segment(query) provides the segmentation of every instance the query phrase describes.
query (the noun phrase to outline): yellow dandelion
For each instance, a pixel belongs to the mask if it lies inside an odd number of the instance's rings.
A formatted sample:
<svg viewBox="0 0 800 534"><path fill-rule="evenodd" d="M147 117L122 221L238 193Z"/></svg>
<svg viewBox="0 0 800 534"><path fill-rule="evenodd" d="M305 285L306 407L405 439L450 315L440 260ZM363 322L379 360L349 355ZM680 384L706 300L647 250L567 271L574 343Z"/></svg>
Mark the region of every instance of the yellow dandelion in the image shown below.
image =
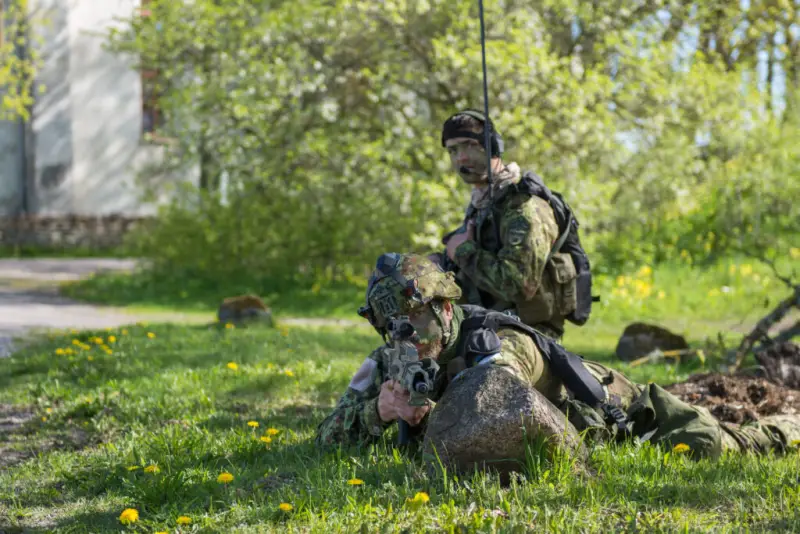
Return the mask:
<svg viewBox="0 0 800 534"><path fill-rule="evenodd" d="M80 346L82 343L81 341L77 339L73 339L72 342L72 344L76 346Z"/></svg>
<svg viewBox="0 0 800 534"><path fill-rule="evenodd" d="M128 335L129 333L130 332L126 329L122 329L121 332L122 335Z"/></svg>
<svg viewBox="0 0 800 534"><path fill-rule="evenodd" d="M116 342L117 338L113 335L108 337L108 343L112 344Z"/></svg>
<svg viewBox="0 0 800 534"><path fill-rule="evenodd" d="M621 275L616 278L616 282L617 286L621 287L625 285L627 281L627 277Z"/></svg>
<svg viewBox="0 0 800 534"><path fill-rule="evenodd" d="M236 371L234 370L238 370L238 364L234 362L231 362L227 363L227 368Z"/></svg>
<svg viewBox="0 0 800 534"><path fill-rule="evenodd" d="M285 375L289 377L293 377L294 375L293 371L289 370L286 370L285 373Z"/></svg>
<svg viewBox="0 0 800 534"><path fill-rule="evenodd" d="M93 356L89 355L88 357L87 355L87 360L89 361L93 361L94 357L93 359Z"/></svg>
<svg viewBox="0 0 800 534"><path fill-rule="evenodd" d="M156 337L155 333L151 332L149 332L148 331L147 336L150 339L154 339Z"/></svg>
<svg viewBox="0 0 800 534"><path fill-rule="evenodd" d="M72 348L68 348L64 350L65 354L70 355L75 354L75 353Z"/></svg>
<svg viewBox="0 0 800 534"><path fill-rule="evenodd" d="M154 534L170 534L166 531L159 531Z"/></svg>
<svg viewBox="0 0 800 534"><path fill-rule="evenodd" d="M248 421L247 424L249 427L256 428L260 425L259 424L257 421Z"/></svg>
<svg viewBox="0 0 800 534"><path fill-rule="evenodd" d="M666 297L666 293L662 290L661 289L658 293L658 299L663 299Z"/></svg>
<svg viewBox="0 0 800 534"><path fill-rule="evenodd" d="M50 414L51 412L52 414L53 409L51 407L47 407L49 408L46 408L46 413Z"/></svg>
<svg viewBox="0 0 800 534"><path fill-rule="evenodd" d="M225 326L226 329L234 329L235 327L235 325L231 323L226 323Z"/></svg>
<svg viewBox="0 0 800 534"><path fill-rule="evenodd" d="M682 251L681 249L680 256L682 258L687 258L689 257L689 253L687 250L683 249Z"/></svg>
<svg viewBox="0 0 800 534"><path fill-rule="evenodd" d="M230 473L226 472L223 472L218 476L217 481L219 483L227 484L233 481L234 480L234 476Z"/></svg>
<svg viewBox="0 0 800 534"><path fill-rule="evenodd" d="M407 500L412 503L417 505L424 504L428 503L430 499L428 494L425 492L417 492L413 498Z"/></svg>
<svg viewBox="0 0 800 534"><path fill-rule="evenodd" d="M350 485L356 486L357 485L361 485L363 484L363 480L356 478L354 478L347 481L347 484Z"/></svg>
<svg viewBox="0 0 800 534"><path fill-rule="evenodd" d="M752 265L748 264L745 264L740 266L740 272L744 277L751 275L753 271Z"/></svg>
<svg viewBox="0 0 800 534"><path fill-rule="evenodd" d="M136 465L132 465L134 466L129 466L125 468L129 471L133 471L136 470L140 468L140 466Z"/></svg>
<svg viewBox="0 0 800 534"><path fill-rule="evenodd" d="M48 421L47 420L47 417L43 416L42 418L41 416L41 421L44 422Z"/></svg>
<svg viewBox="0 0 800 534"><path fill-rule="evenodd" d="M264 436L260 437L260 439L261 441L268 444L272 442L272 438L268 436Z"/></svg>
<svg viewBox="0 0 800 534"><path fill-rule="evenodd" d="M152 464L145 467L144 471L150 473L160 473L160 469L157 465L153 464Z"/></svg>
<svg viewBox="0 0 800 534"><path fill-rule="evenodd" d="M646 277L651 275L652 273L652 269L649 265L644 265L637 271L637 275L641 277Z"/></svg>
<svg viewBox="0 0 800 534"><path fill-rule="evenodd" d="M672 450L674 454L675 453L678 454L686 452L690 450L690 446L684 443L678 443L678 444L674 446Z"/></svg>
<svg viewBox="0 0 800 534"><path fill-rule="evenodd" d="M275 436L279 434L280 432L281 431L275 428L270 428L266 430L266 434L271 436Z"/></svg>
<svg viewBox="0 0 800 534"><path fill-rule="evenodd" d="M176 521L178 525L187 525L191 523L192 519L188 516L179 516Z"/></svg>
<svg viewBox="0 0 800 534"><path fill-rule="evenodd" d="M65 354L65 353L64 349L60 348L58 348L55 350L55 354L60 356Z"/></svg>
<svg viewBox="0 0 800 534"><path fill-rule="evenodd" d="M279 509L284 512L289 512L293 510L293 506L291 504L287 503L282 503L279 505Z"/></svg>
<svg viewBox="0 0 800 534"><path fill-rule="evenodd" d="M119 521L123 524L130 524L134 523L138 521L139 515L138 510L131 508L127 508L121 513L119 517Z"/></svg>

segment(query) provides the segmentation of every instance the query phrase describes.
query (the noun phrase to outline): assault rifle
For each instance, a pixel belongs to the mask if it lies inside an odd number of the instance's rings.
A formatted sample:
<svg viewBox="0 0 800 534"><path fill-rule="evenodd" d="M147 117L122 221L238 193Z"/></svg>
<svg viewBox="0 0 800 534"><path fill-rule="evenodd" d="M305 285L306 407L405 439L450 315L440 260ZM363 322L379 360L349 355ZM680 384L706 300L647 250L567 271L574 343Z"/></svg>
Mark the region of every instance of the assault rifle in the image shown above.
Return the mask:
<svg viewBox="0 0 800 534"><path fill-rule="evenodd" d="M387 326L392 342L389 352L391 357L385 379L391 379L397 381L405 391L410 392L409 406L425 406L428 402L429 396L433 393L436 377L439 371L439 366L437 362L430 358L419 359L419 354L413 343L419 339L417 334L407 317L403 316L399 318L390 320ZM410 441L410 425L402 419L398 419L398 441L400 446L406 446Z"/></svg>

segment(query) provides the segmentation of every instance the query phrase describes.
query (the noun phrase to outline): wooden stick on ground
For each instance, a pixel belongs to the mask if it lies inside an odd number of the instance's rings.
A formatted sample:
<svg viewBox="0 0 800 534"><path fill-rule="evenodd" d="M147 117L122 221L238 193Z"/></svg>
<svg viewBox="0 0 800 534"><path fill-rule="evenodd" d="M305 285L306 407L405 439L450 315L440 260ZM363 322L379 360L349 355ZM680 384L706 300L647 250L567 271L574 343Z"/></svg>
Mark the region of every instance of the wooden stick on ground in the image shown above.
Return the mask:
<svg viewBox="0 0 800 534"><path fill-rule="evenodd" d="M800 284L793 287L794 294L782 302L767 315L760 320L752 331L746 336L743 339L735 353L735 362L729 371L732 374L738 370L748 352L752 349L754 344L760 340L766 339L768 332L773 325L783 319L790 310L794 307L800 308Z"/></svg>

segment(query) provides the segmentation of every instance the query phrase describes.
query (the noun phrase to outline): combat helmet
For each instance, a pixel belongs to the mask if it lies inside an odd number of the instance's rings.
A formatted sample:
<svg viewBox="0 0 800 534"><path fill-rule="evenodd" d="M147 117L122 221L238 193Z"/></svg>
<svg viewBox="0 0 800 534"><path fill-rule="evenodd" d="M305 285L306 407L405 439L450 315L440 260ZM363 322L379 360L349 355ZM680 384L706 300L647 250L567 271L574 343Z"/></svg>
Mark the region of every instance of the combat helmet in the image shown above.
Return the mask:
<svg viewBox="0 0 800 534"><path fill-rule="evenodd" d="M436 263L424 256L412 254L384 253L377 259L376 266L369 279L366 295L366 304L358 309L358 314L368 319L370 323L382 336L386 336L387 322L389 318L405 315L424 306L436 298L455 300L461 297L461 291L452 272L446 272Z"/></svg>

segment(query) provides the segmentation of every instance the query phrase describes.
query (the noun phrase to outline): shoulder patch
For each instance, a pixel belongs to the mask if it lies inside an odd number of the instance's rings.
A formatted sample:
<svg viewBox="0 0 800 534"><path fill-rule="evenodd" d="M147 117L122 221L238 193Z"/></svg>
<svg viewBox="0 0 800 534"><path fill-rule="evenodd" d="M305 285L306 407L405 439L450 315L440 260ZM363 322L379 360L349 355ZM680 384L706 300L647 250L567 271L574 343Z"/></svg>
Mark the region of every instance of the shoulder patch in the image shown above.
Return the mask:
<svg viewBox="0 0 800 534"><path fill-rule="evenodd" d="M524 242L530 233L530 224L525 219L520 217L510 222L507 231L507 236L508 244L512 246L517 246Z"/></svg>
<svg viewBox="0 0 800 534"><path fill-rule="evenodd" d="M363 392L373 383L373 376L378 364L373 358L366 358L360 367L353 376L348 386L356 391Z"/></svg>

